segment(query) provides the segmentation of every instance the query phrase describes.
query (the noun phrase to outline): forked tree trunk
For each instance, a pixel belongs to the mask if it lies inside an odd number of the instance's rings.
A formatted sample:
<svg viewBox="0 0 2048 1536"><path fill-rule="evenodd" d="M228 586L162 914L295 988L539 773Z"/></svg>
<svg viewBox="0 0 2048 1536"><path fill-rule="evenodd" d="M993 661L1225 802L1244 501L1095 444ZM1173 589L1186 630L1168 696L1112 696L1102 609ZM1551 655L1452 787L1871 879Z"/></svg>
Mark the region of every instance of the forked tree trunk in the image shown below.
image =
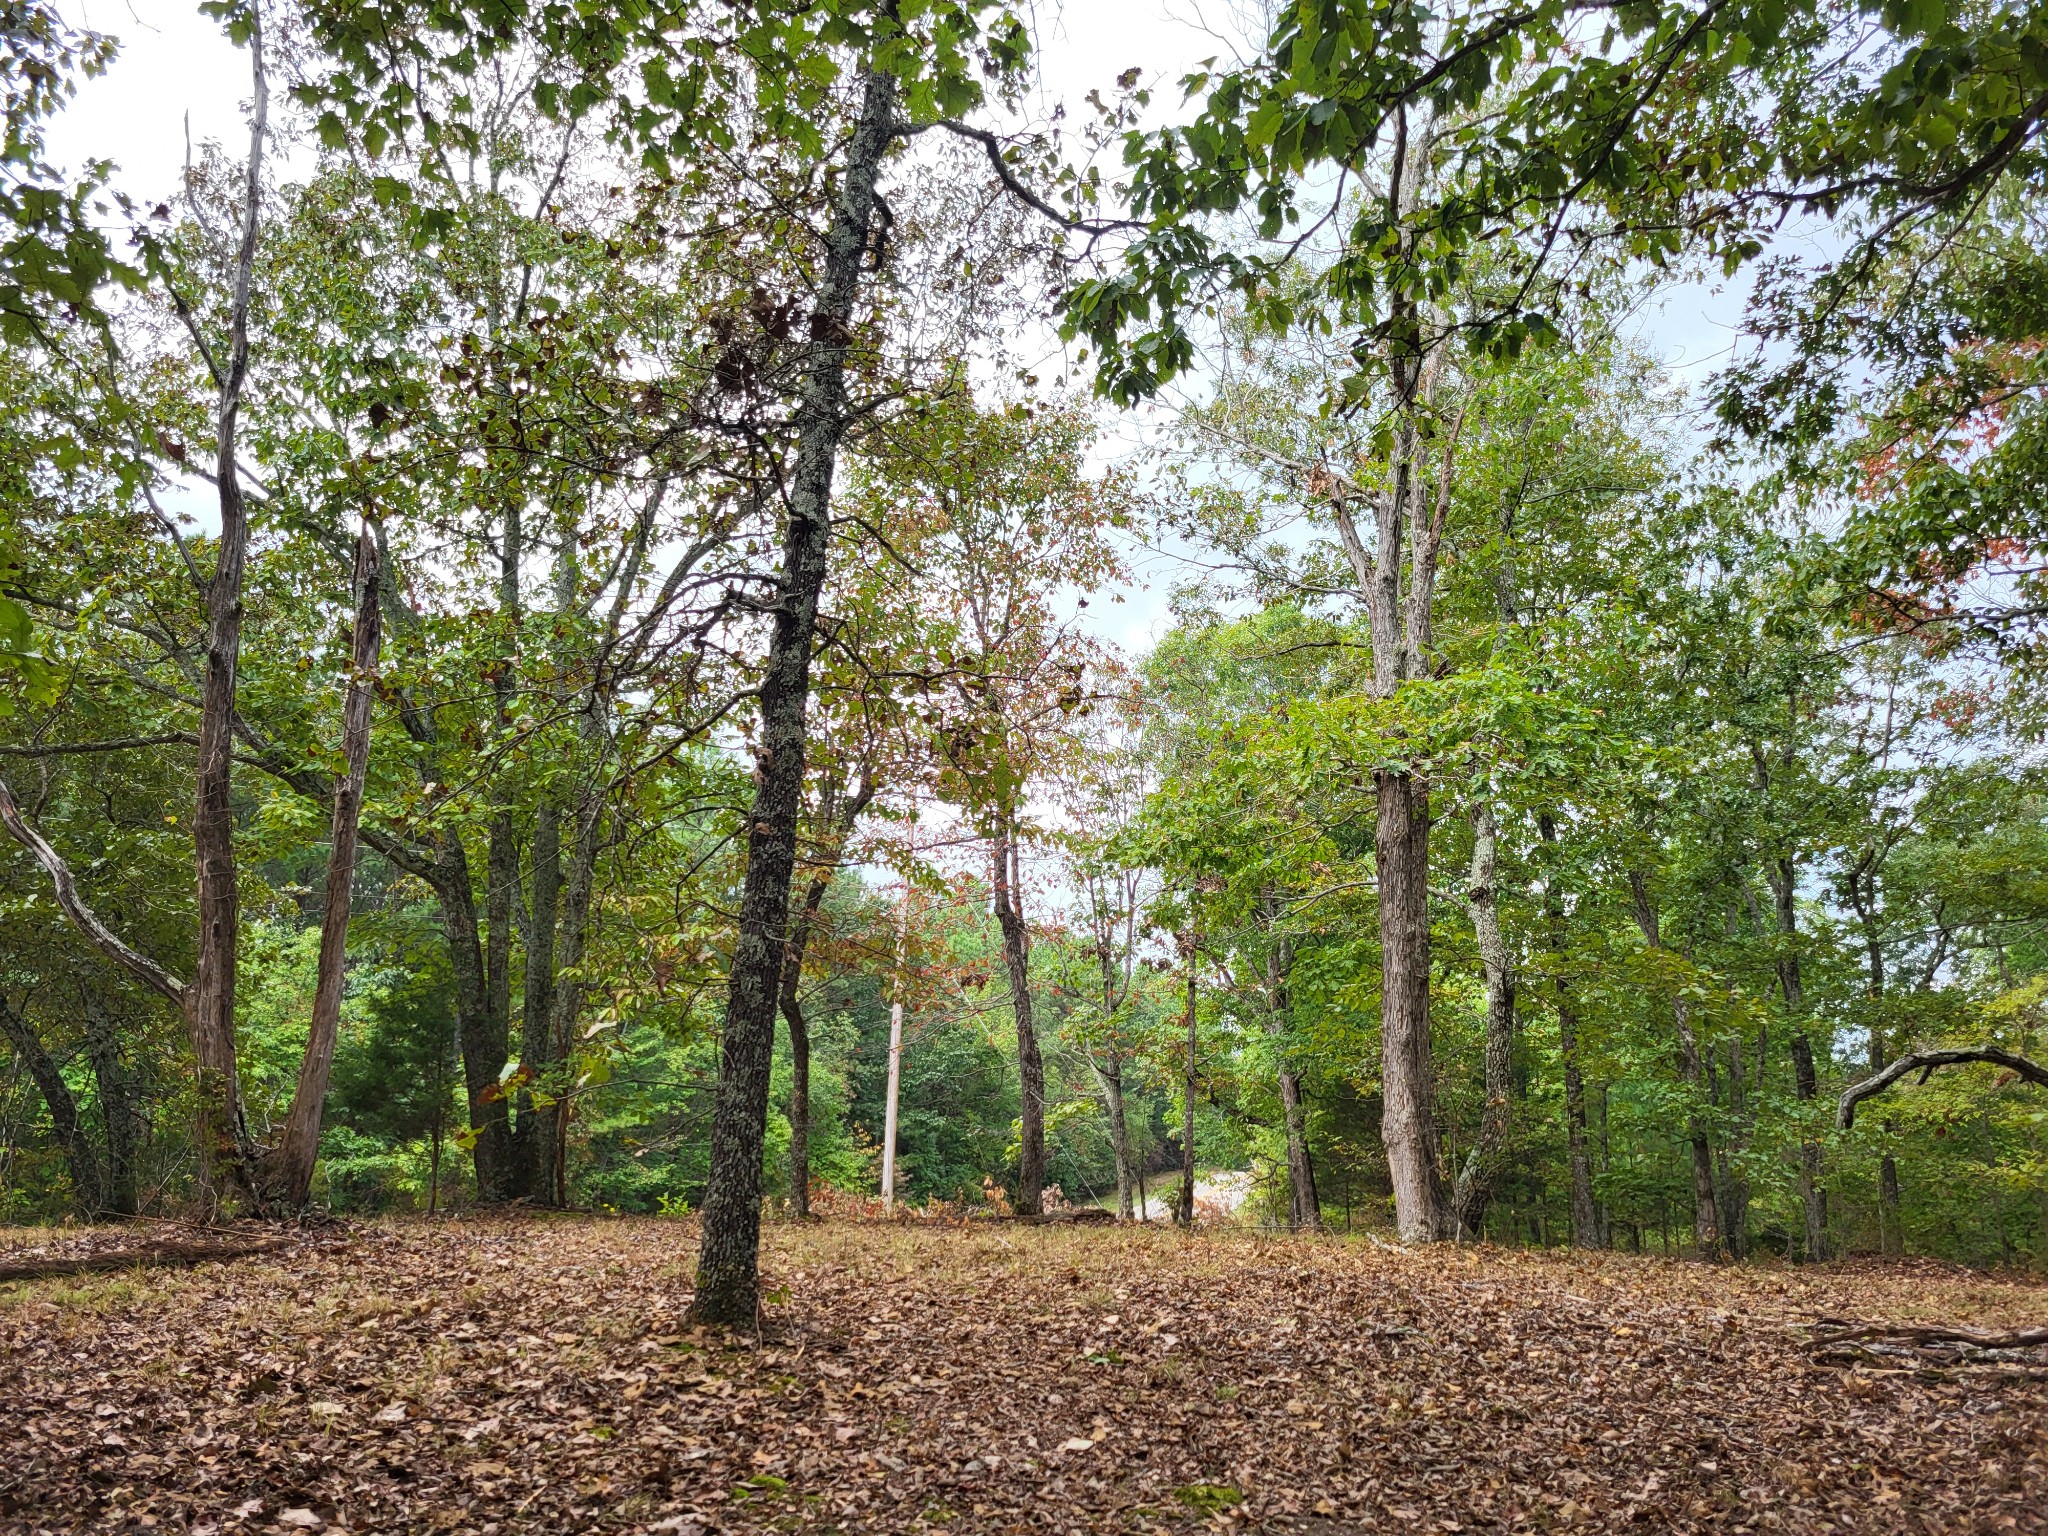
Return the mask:
<svg viewBox="0 0 2048 1536"><path fill-rule="evenodd" d="M353 587L355 597L349 683L345 687L342 721L343 773L336 783L315 990L309 1033L282 1141L265 1165L265 1182L274 1201L284 1210L300 1210L308 1201L318 1153L324 1102L336 1046L346 967L346 943L370 742L371 710L381 641L380 548L366 521L356 543Z"/></svg>
<svg viewBox="0 0 2048 1536"><path fill-rule="evenodd" d="M992 850L995 914L998 921L1017 1038L1020 1093L1020 1157L1018 1187L1014 1208L1018 1216L1042 1215L1045 1171L1044 1115L1045 1099L1043 1064L1035 1029L1029 971L1029 933L1018 903L1016 887L1019 860L1014 823L1006 814Z"/></svg>
<svg viewBox="0 0 2048 1536"><path fill-rule="evenodd" d="M804 774L811 645L829 550L831 481L848 418L844 383L851 326L870 240L878 174L896 129L895 76L872 69L864 81L861 113L839 178L811 328L810 355L796 413L798 449L790 488L784 562L759 700L761 776L749 821L747 866L724 1025L693 1317L698 1323L748 1327L757 1319L761 1179L773 1041Z"/></svg>
<svg viewBox="0 0 2048 1536"><path fill-rule="evenodd" d="M1483 1076L1485 1100L1478 1137L1455 1184L1451 1204L1459 1240L1481 1237L1487 1208L1504 1169L1513 1089L1513 1058L1516 1029L1516 979L1499 920L1497 890L1498 839L1494 808L1482 799L1472 806L1474 847L1468 882L1467 908L1481 960L1487 1004Z"/></svg>
<svg viewBox="0 0 2048 1536"><path fill-rule="evenodd" d="M260 1209L263 1201L241 1094L236 1056L235 1015L239 912L232 791L234 724L248 530L238 454L239 415L249 362L248 314L262 197L261 164L269 103L260 22L252 13L251 53L253 90L250 151L244 185L245 206L230 303L230 337L219 393L215 471L221 522L214 573L205 587L207 623L203 657L194 826L199 928L195 974L183 1007L196 1061L197 1143L202 1205L210 1215L228 1190Z"/></svg>

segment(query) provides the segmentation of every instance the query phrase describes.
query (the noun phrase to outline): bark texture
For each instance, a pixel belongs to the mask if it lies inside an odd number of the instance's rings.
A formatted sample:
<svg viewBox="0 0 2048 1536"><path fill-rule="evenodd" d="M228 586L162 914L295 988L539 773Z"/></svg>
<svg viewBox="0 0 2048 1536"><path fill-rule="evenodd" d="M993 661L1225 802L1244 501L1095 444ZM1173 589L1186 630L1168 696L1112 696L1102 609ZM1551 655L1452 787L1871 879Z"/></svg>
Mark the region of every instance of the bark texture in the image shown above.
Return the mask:
<svg viewBox="0 0 2048 1536"><path fill-rule="evenodd" d="M1018 848L1014 823L1006 817L992 850L994 885L993 903L1001 935L1007 981L1015 1019L1020 1087L1020 1152L1018 1188L1014 1204L1016 1215L1033 1216L1042 1214L1045 1165L1044 1123L1045 1101L1043 1060L1036 1034L1029 974L1029 933L1017 898Z"/></svg>
<svg viewBox="0 0 2048 1536"><path fill-rule="evenodd" d="M757 1316L760 1197L769 1078L804 771L811 642L827 565L832 477L848 418L845 379L852 318L869 245L878 174L895 130L896 80L887 72L872 69L865 78L860 116L841 170L812 325L811 349L796 415L798 448L790 489L783 564L766 667L759 692L761 775L749 821L747 866L725 1018L693 1313L696 1323L750 1326Z"/></svg>
<svg viewBox="0 0 2048 1536"><path fill-rule="evenodd" d="M232 796L234 725L249 530L238 456L239 415L249 362L248 316L262 195L261 167L269 104L260 20L251 15L252 99L250 151L245 175L243 217L233 274L229 313L230 336L219 384L215 466L220 521L215 566L204 592L207 621L203 651L194 833L199 929L194 979L184 1001L184 1015L195 1053L198 1163L202 1206L212 1211L227 1193L263 1205L236 1064L235 1011L239 908Z"/></svg>

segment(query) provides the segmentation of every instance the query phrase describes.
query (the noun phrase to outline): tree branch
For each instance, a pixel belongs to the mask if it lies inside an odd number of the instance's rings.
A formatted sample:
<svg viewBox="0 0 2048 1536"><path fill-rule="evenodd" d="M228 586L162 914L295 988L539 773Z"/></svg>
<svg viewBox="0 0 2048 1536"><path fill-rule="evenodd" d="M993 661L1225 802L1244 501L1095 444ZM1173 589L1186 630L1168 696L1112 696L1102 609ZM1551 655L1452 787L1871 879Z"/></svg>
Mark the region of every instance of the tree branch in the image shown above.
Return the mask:
<svg viewBox="0 0 2048 1536"><path fill-rule="evenodd" d="M59 906L95 947L182 1010L187 987L157 963L127 945L106 926L78 894L70 868L45 839L26 823L8 786L0 780L0 821L49 873Z"/></svg>
<svg viewBox="0 0 2048 1536"><path fill-rule="evenodd" d="M1848 1088L1841 1096L1838 1113L1838 1128L1845 1131L1853 1126L1856 1105L1884 1091L1903 1077L1915 1071L1931 1072L1936 1067L1980 1061L1999 1065L2040 1086L2048 1089L2048 1069L2026 1058L1993 1046L1984 1046L1918 1051L1901 1056L1882 1071Z"/></svg>

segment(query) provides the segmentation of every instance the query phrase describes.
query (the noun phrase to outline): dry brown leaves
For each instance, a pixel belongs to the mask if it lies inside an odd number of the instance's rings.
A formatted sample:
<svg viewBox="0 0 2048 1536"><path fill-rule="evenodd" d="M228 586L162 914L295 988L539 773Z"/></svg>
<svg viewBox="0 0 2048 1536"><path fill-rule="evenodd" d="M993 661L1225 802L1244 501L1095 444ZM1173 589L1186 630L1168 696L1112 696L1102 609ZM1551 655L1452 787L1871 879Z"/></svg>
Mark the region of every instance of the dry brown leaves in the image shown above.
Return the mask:
<svg viewBox="0 0 2048 1536"><path fill-rule="evenodd" d="M695 1229L672 1221L534 1219L393 1224L332 1245L193 1269L0 1288L0 1528L10 1531L395 1532L1106 1531L1232 1527L1338 1536L1363 1531L2048 1531L2048 1382L2031 1373L1819 1365L1804 1352L1814 1318L2018 1329L2048 1322L2048 1290L1938 1269L1718 1270L1646 1259L1445 1251L1408 1254L1357 1244L1134 1229L771 1226L766 1342L693 1334L682 1326Z"/></svg>

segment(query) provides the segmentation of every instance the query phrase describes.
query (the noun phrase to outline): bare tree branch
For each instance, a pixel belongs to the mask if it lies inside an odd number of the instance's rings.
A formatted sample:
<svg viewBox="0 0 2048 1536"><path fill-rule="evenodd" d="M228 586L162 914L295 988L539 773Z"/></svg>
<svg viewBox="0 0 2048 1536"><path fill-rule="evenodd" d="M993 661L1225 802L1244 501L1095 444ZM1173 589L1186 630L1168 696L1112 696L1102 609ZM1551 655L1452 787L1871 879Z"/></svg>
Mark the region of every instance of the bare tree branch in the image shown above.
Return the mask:
<svg viewBox="0 0 2048 1536"><path fill-rule="evenodd" d="M1856 1105L1884 1091L1903 1077L1915 1071L1923 1072L1922 1082L1937 1067L1980 1061L1999 1065L2042 1087L2048 1087L2048 1069L2026 1058L1993 1046L1984 1046L1918 1051L1901 1056L1882 1071L1848 1088L1841 1096L1838 1113L1838 1128L1846 1131L1853 1126Z"/></svg>
<svg viewBox="0 0 2048 1536"><path fill-rule="evenodd" d="M95 947L182 1010L185 1003L187 986L151 959L130 947L107 927L78 894L70 868L45 839L25 821L9 787L0 780L0 821L46 870L52 881L59 906Z"/></svg>

